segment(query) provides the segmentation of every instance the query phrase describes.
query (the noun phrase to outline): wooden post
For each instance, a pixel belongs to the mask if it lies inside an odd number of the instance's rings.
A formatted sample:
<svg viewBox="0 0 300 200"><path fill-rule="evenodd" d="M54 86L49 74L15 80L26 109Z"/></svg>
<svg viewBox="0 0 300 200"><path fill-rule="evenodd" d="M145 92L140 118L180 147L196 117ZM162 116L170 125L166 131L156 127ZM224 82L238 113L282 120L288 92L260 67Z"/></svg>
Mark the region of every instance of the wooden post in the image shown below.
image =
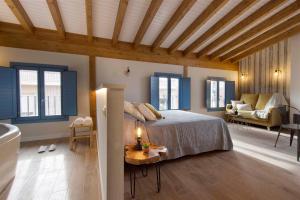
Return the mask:
<svg viewBox="0 0 300 200"><path fill-rule="evenodd" d="M188 66L182 66L184 67L183 74L184 77L188 77L189 76L188 73Z"/></svg>
<svg viewBox="0 0 300 200"><path fill-rule="evenodd" d="M90 92L89 96L90 106L90 116L92 117L93 123L93 130L96 130L97 126L97 122L96 117L97 116L96 111L96 57L94 56L89 56L89 84Z"/></svg>

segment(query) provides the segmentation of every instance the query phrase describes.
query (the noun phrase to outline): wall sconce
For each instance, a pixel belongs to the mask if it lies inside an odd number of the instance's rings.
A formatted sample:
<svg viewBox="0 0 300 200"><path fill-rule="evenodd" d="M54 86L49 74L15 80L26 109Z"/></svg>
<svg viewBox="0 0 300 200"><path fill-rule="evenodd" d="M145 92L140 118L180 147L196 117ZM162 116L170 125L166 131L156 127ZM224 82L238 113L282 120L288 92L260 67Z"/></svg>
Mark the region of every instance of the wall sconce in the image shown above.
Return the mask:
<svg viewBox="0 0 300 200"><path fill-rule="evenodd" d="M275 69L274 75L276 76L280 76L278 75L282 72L281 71L280 69Z"/></svg>
<svg viewBox="0 0 300 200"><path fill-rule="evenodd" d="M130 67L128 66L125 72L125 75L128 76L129 76L130 72Z"/></svg>
<svg viewBox="0 0 300 200"><path fill-rule="evenodd" d="M243 73L241 73L241 79L244 80L246 79L247 74Z"/></svg>

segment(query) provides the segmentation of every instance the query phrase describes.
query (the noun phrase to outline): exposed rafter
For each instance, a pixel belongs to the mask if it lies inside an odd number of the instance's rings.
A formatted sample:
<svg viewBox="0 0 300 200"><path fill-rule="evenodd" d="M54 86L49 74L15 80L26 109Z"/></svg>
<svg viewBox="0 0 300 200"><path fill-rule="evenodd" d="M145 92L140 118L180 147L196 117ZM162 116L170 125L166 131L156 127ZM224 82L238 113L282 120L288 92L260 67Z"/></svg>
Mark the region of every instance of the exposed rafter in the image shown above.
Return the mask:
<svg viewBox="0 0 300 200"><path fill-rule="evenodd" d="M167 49L163 48L158 48L154 53L151 49L151 46L140 45L138 49L133 49L131 43L119 42L117 49L112 44L112 40L94 37L94 41L92 44L86 40L86 35L75 34L71 33L66 33L66 39L62 41L57 34L56 31L44 29L36 28L35 35L29 35L25 33L21 26L13 24L3 23L0 22L0 45L10 47L49 51L75 54L104 57L123 59L140 61L162 63L180 65L186 65L196 67L230 70L238 70L237 66L230 63L223 63L209 60L204 58L198 59L195 54L184 57L182 56L182 52L176 52L172 55L168 54Z"/></svg>
<svg viewBox="0 0 300 200"><path fill-rule="evenodd" d="M154 50L155 48L160 47L160 46L172 31L185 15L191 8L194 4L197 1L195 0L183 0L183 1L179 7L177 9L166 25L157 37L152 45L152 49Z"/></svg>
<svg viewBox="0 0 300 200"><path fill-rule="evenodd" d="M186 55L193 52L196 49L202 44L210 38L224 27L230 23L235 19L245 12L246 10L256 2L258 2L255 0L244 0L241 2L236 6L227 14L222 18L215 24L203 34L199 37L191 44L184 50L184 55Z"/></svg>
<svg viewBox="0 0 300 200"><path fill-rule="evenodd" d="M290 29L262 43L257 46L254 47L235 57L231 59L232 62L236 62L242 59L243 58L248 56L271 45L281 41L287 38L300 33L300 25L297 25Z"/></svg>
<svg viewBox="0 0 300 200"><path fill-rule="evenodd" d="M93 41L93 14L92 10L93 6L93 0L85 0L86 17L87 29L87 31L88 41L91 42Z"/></svg>
<svg viewBox="0 0 300 200"><path fill-rule="evenodd" d="M164 0L152 0L150 5L146 13L142 23L135 37L134 42L134 46L135 48L139 45L143 38L147 30L156 14L161 5L163 1Z"/></svg>
<svg viewBox="0 0 300 200"><path fill-rule="evenodd" d="M274 24L279 22L298 10L299 10L300 6L300 1L297 1L278 12L262 22L257 25L239 36L233 40L211 54L209 56L210 59L214 59L219 56L225 53L229 50L240 44L260 32L270 27Z"/></svg>
<svg viewBox="0 0 300 200"><path fill-rule="evenodd" d="M113 34L112 43L114 46L117 45L119 36L120 34L123 23L124 18L126 11L128 3L128 0L120 0L119 4L118 11L115 23L114 30Z"/></svg>
<svg viewBox="0 0 300 200"><path fill-rule="evenodd" d="M273 37L282 32L283 32L300 23L300 14L297 15L285 21L271 29L256 37L247 42L235 49L227 53L223 56L219 57L221 61L228 60L233 57L253 47L254 46L256 46L264 41Z"/></svg>
<svg viewBox="0 0 300 200"><path fill-rule="evenodd" d="M281 5L283 5L281 4L287 0L277 0L275 1L270 1L261 7L253 13L240 22L218 38L214 40L214 41L198 52L197 56L199 57L204 56L208 53L219 45L226 41L228 39L242 30L252 23L259 19L260 18L266 15Z"/></svg>
<svg viewBox="0 0 300 200"><path fill-rule="evenodd" d="M47 3L51 14L57 30L60 36L64 39L65 37L65 30L64 26L60 12L58 5L57 0L47 0Z"/></svg>
<svg viewBox="0 0 300 200"><path fill-rule="evenodd" d="M23 7L19 1L20 0L5 0L6 3L14 14L22 26L26 31L30 33L34 33L35 29L33 24L25 11Z"/></svg>
<svg viewBox="0 0 300 200"><path fill-rule="evenodd" d="M215 15L215 13L219 11L228 1L229 0L213 0L211 4L201 13L185 31L176 39L168 49L169 53L173 53L174 52L188 39L204 24L213 16Z"/></svg>

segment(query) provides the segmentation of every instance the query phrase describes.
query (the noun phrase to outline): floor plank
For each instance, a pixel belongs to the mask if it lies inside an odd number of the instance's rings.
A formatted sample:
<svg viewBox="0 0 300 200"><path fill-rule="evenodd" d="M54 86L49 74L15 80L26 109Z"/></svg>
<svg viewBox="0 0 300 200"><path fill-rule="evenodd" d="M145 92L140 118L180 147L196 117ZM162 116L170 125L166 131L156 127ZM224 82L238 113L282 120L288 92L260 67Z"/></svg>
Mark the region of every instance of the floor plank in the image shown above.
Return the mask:
<svg viewBox="0 0 300 200"><path fill-rule="evenodd" d="M83 141L79 142L75 152L69 151L68 141L64 140L53 140L51 141L40 141L27 143L21 146L17 167L15 179L13 181L4 191L0 196L0 199L17 200L78 200L86 199L93 200L99 200L97 166L97 153L95 148L90 149L87 141ZM40 154L36 153L40 145L49 145L54 142L57 146L57 149L53 152L47 152Z"/></svg>

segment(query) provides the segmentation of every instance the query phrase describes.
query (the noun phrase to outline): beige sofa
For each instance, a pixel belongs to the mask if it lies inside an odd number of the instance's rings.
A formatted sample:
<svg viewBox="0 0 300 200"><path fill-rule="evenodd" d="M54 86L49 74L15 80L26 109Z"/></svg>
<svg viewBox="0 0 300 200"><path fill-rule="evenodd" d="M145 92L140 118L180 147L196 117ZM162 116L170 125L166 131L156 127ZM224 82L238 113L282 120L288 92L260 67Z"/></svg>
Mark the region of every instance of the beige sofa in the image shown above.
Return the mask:
<svg viewBox="0 0 300 200"><path fill-rule="evenodd" d="M277 108L273 108L272 110L271 108L269 115L267 119L263 119L257 118L251 114L253 112L251 111L238 111L238 115L232 115L235 121L241 122L249 124L253 124L267 127L269 131L271 127L280 126L281 124L281 119L279 110ZM250 104L253 110L263 110L265 107L267 103L272 96L272 94L242 94L240 100L244 102L242 103ZM227 104L226 109L226 114L230 116L230 112L231 114L233 112L231 104Z"/></svg>

